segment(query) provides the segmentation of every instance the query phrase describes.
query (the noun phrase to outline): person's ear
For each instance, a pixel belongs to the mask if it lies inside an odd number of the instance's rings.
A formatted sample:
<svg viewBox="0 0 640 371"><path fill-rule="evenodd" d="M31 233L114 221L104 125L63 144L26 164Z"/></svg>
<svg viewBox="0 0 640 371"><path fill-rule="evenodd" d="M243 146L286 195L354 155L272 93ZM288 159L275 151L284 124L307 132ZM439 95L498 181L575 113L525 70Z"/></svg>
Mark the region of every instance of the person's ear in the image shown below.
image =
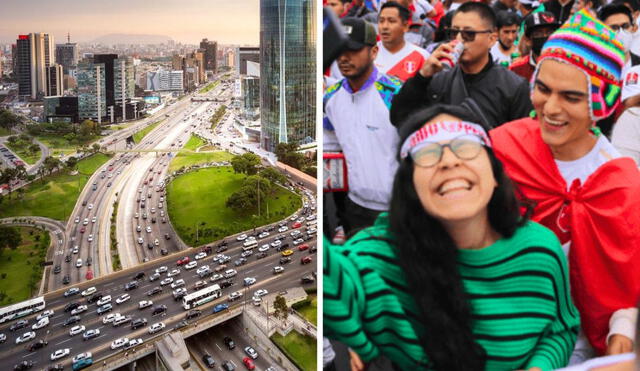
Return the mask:
<svg viewBox="0 0 640 371"><path fill-rule="evenodd" d="M378 46L376 45L372 47L371 46L371 51L370 51L372 59L376 59L378 52Z"/></svg>

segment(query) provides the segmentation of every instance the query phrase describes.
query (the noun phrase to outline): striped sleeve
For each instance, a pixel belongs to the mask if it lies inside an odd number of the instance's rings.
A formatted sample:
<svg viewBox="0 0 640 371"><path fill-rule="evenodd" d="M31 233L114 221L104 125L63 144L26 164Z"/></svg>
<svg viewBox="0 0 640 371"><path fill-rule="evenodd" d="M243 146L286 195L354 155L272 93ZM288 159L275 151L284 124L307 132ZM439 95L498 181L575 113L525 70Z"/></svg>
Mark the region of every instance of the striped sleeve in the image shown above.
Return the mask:
<svg viewBox="0 0 640 371"><path fill-rule="evenodd" d="M364 330L360 314L364 312L364 290L360 275L356 266L346 257L338 252L328 241L325 236L323 246L323 284L324 306L323 314L324 318L324 335L330 338L338 340L346 344L362 357L365 362L371 360L379 356L379 350L368 337Z"/></svg>

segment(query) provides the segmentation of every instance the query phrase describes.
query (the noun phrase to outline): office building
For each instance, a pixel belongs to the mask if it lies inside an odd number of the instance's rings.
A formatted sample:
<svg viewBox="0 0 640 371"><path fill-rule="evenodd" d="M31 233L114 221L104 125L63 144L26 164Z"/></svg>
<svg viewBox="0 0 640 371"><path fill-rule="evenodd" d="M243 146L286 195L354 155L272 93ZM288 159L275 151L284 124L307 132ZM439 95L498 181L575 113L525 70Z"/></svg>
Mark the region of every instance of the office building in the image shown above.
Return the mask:
<svg viewBox="0 0 640 371"><path fill-rule="evenodd" d="M78 114L80 120L90 119L101 124L106 115L107 102L106 98L105 63L95 63L91 60L87 59L79 62L77 67L78 101Z"/></svg>
<svg viewBox="0 0 640 371"><path fill-rule="evenodd" d="M247 70L247 62L252 62L259 63L260 59L260 48L256 47L238 47L235 53L235 67L237 75L252 75Z"/></svg>
<svg viewBox="0 0 640 371"><path fill-rule="evenodd" d="M259 78L252 76L243 76L241 79L241 88L242 112L246 119L253 120L259 115L260 109L260 82Z"/></svg>
<svg viewBox="0 0 640 371"><path fill-rule="evenodd" d="M303 144L315 141L315 124L316 90L315 75L316 63L315 2L311 0L260 0L260 34L261 146L272 153L279 142Z"/></svg>
<svg viewBox="0 0 640 371"><path fill-rule="evenodd" d="M64 93L63 82L63 66L58 64L54 64L46 69L47 75L46 87L47 91L45 95L48 96L60 96Z"/></svg>
<svg viewBox="0 0 640 371"><path fill-rule="evenodd" d="M176 91L183 92L183 71L179 70L173 71L159 70L157 71L150 71L146 73L146 90L151 91Z"/></svg>
<svg viewBox="0 0 640 371"><path fill-rule="evenodd" d="M50 79L51 74L49 68L56 65L54 42L53 36L46 33L31 33L27 35L19 35L16 44L15 70L19 86L19 96L28 97L32 99L40 99L44 96L49 96L51 92L56 93L61 92L62 86L60 82L63 79L61 75L58 80L58 74L54 72L54 80ZM48 82L53 82L56 86L49 88Z"/></svg>
<svg viewBox="0 0 640 371"><path fill-rule="evenodd" d="M72 122L79 122L78 111L78 97L52 96L43 98L44 112L45 120L49 122L57 121Z"/></svg>
<svg viewBox="0 0 640 371"><path fill-rule="evenodd" d="M69 74L69 70L77 65L79 58L77 44L68 42L64 44L56 44L56 62L62 65L64 74Z"/></svg>
<svg viewBox="0 0 640 371"><path fill-rule="evenodd" d="M213 41L209 41L205 37L200 43L200 48L204 53L204 69L209 70L215 72L217 68L217 42Z"/></svg>
<svg viewBox="0 0 640 371"><path fill-rule="evenodd" d="M35 60L32 56L32 50L35 50L35 47L32 47L33 41L28 35L19 35L16 41L16 46L14 54L14 72L18 82L18 95L25 97L32 97L32 84L33 86L31 71L31 66L35 64Z"/></svg>

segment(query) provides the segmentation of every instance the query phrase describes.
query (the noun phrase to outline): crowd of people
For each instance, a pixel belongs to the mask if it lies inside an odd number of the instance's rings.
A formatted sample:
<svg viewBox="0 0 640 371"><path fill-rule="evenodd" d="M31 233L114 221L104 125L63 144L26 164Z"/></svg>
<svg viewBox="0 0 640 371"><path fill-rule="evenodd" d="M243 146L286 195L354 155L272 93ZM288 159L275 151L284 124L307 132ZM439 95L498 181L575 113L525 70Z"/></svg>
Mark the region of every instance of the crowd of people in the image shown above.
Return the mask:
<svg viewBox="0 0 640 371"><path fill-rule="evenodd" d="M325 162L324 288L325 369L468 370L585 370L604 364L623 370L640 369L638 309L640 294L640 0L477 0L324 0L344 32L344 39L322 41L340 43L340 53L324 72L323 149L330 161ZM349 347L349 365L337 365L333 345ZM327 170L338 165L345 171Z"/></svg>

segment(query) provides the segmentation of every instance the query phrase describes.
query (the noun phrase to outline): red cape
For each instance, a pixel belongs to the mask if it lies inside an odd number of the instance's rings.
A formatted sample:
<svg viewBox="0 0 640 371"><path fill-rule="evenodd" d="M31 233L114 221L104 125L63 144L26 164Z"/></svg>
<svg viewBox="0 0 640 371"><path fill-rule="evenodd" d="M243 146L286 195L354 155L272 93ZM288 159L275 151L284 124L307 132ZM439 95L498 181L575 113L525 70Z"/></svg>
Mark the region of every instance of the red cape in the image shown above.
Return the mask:
<svg viewBox="0 0 640 371"><path fill-rule="evenodd" d="M563 244L571 240L569 256L570 281L573 299L581 315L582 328L589 341L600 355L606 350L606 339L609 329L609 319L616 310L637 306L640 298L640 173L634 161L629 158L619 158L609 161L597 169L581 186L579 181L575 181L569 190L556 165L549 148L542 140L537 119L525 118L502 125L490 132L495 153L504 165L507 173L525 197L536 203L532 219L553 230Z"/></svg>

